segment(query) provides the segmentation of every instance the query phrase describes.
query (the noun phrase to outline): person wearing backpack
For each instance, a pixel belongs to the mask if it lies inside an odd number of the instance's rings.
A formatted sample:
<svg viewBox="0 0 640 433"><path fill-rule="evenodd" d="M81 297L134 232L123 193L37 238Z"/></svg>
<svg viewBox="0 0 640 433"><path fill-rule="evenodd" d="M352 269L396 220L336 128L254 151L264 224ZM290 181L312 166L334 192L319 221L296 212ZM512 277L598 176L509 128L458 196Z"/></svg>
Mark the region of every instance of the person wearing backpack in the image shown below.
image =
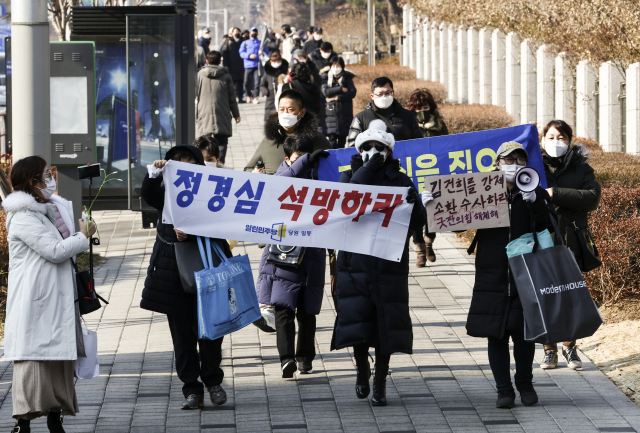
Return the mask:
<svg viewBox="0 0 640 433"><path fill-rule="evenodd" d="M593 168L588 164L590 154L586 147L574 142L572 128L563 120L552 120L543 128L542 153L549 196L558 216L559 231L565 243L572 252L581 271L585 272L594 268L598 263L591 266L584 260L589 258L593 260L596 256L595 244L591 236L588 221L588 213L597 209L601 195L601 185L596 181ZM565 341L563 345L562 353L570 369L576 369L583 366L577 351L576 341ZM558 344L544 345L545 354L539 368L546 369L556 368L558 361Z"/></svg>

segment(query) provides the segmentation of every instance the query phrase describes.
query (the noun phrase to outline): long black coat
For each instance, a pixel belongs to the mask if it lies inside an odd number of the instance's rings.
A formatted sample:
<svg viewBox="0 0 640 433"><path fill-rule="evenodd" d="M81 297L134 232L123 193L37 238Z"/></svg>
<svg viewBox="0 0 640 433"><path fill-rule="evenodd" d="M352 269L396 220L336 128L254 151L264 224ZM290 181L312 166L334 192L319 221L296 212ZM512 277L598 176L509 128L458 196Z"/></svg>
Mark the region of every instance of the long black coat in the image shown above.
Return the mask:
<svg viewBox="0 0 640 433"><path fill-rule="evenodd" d="M529 210L519 191L516 187L509 192L511 226L477 230L477 250L475 264L476 269L473 293L466 326L468 335L476 337L490 337L498 339L502 338L507 330L508 334L524 335L524 314L513 276L510 271L506 249L509 242L527 233L531 233L531 220ZM545 202L550 203L548 193L539 186L535 191L537 200L531 206L534 218L536 231L547 229L553 234L553 227L550 219L552 210Z"/></svg>
<svg viewBox="0 0 640 433"><path fill-rule="evenodd" d="M414 113L402 107L398 101L394 100L391 106L386 109L380 109L371 101L362 112L358 113L352 120L346 143L346 147L353 147L355 144L355 137L368 128L371 121L375 119L380 119L377 114L386 118L395 127L396 131L387 128L387 132L392 133L396 141L408 140L418 138L423 138L423 133L421 131Z"/></svg>
<svg viewBox="0 0 640 433"><path fill-rule="evenodd" d="M339 251L337 263L337 314L331 346L332 350L365 343L370 347L379 347L383 355L388 355L398 352L412 354L412 323L409 312L409 301L408 280L409 268L408 235L407 237L401 262L393 262L368 255ZM354 173L350 170L343 172L339 182L372 185L403 187L413 186L411 179L397 170L397 160L389 160L381 169L374 173L364 168L360 168ZM409 234L413 230L421 230L426 222L426 211L422 203L418 202L414 206L410 221Z"/></svg>
<svg viewBox="0 0 640 433"><path fill-rule="evenodd" d="M236 42L234 38L230 37L224 41L221 47L221 53L223 57L223 66L226 67L231 75L234 82L240 81L244 81L244 64L243 60L240 56L239 51L242 40Z"/></svg>
<svg viewBox="0 0 640 433"><path fill-rule="evenodd" d="M356 88L353 82L354 74L348 71L343 71L341 76L337 80L330 71L323 75L322 93L325 98L330 98L338 96L338 101L325 102L325 120L326 130L325 135L332 134L336 134L342 136L346 136L349 132L350 125L353 118L353 100L356 96L357 92ZM342 91L343 88L348 88L347 92Z"/></svg>
<svg viewBox="0 0 640 433"><path fill-rule="evenodd" d="M197 302L195 294L186 294L181 284L176 260L174 246L166 244L156 237L144 285L140 307L155 312L170 315L179 314L189 308L193 308L193 304ZM157 209L160 216L157 223L157 234L169 243L178 242L173 225L161 223L161 217L164 205L164 186L162 177L150 179L147 173L142 184L141 195L147 204ZM204 165L202 154L200 150L193 146L175 146L183 147L192 152L199 165ZM223 248L228 257L232 257L227 242L217 242Z"/></svg>
<svg viewBox="0 0 640 433"><path fill-rule="evenodd" d="M269 60L265 65L265 72L260 81L260 96L266 96L265 109L265 119L271 114L277 112L277 108L275 106L275 97L277 93L278 83L278 77L283 74L286 75L288 71L289 64L286 60L282 59L282 65L277 69L272 66Z"/></svg>

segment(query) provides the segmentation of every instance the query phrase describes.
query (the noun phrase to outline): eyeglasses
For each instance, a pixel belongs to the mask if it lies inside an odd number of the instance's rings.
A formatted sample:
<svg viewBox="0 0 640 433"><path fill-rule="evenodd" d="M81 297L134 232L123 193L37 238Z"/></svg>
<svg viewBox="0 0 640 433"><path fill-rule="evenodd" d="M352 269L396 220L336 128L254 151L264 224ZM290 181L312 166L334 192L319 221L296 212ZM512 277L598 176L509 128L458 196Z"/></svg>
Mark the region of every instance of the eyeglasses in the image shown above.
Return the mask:
<svg viewBox="0 0 640 433"><path fill-rule="evenodd" d="M376 142L372 143L367 143L362 144L361 149L361 150L366 152L369 151L375 146L375 149L380 152L384 151L386 146L384 144Z"/></svg>
<svg viewBox="0 0 640 433"><path fill-rule="evenodd" d="M527 159L525 158L520 157L516 159L509 157L501 157L500 160L505 162L505 164L510 165L514 164L514 162L518 164L518 165L525 166L527 162Z"/></svg>
<svg viewBox="0 0 640 433"><path fill-rule="evenodd" d="M36 175L35 180L41 181L39 180L42 180L43 181L52 177L52 175L51 170L47 170L42 174ZM43 179L40 179L41 178Z"/></svg>
<svg viewBox="0 0 640 433"><path fill-rule="evenodd" d="M389 96L393 96L394 94L394 90L390 90L390 91L377 94L375 93L373 93L373 96L376 97Z"/></svg>

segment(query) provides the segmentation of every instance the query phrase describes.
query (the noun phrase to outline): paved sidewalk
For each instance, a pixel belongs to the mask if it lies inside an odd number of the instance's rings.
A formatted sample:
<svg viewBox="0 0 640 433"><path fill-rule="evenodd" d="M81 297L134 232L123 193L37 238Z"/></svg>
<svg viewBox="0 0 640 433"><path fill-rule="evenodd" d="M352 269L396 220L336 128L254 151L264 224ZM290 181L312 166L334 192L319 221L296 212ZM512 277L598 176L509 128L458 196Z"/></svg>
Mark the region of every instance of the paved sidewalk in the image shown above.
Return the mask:
<svg viewBox="0 0 640 433"><path fill-rule="evenodd" d="M317 347L314 374L294 380L282 380L274 334L264 334L252 325L224 339L223 350L224 387L230 397L226 406L214 407L207 400L203 411L181 411L181 384L174 371L171 339L165 316L138 308L156 232L141 228L141 218L136 213L115 211L97 214L102 240L99 250L108 260L96 272L98 291L109 300L110 306L88 316L87 325L98 332L101 377L77 382L80 415L65 418L66 432L340 432L357 433L386 432L633 432L640 429L640 409L591 363L583 357L584 367L580 372L567 369L563 361L557 370L543 371L535 364L534 379L541 403L528 409L519 404L512 410L495 409L496 392L487 359L486 340L468 337L464 328L474 280L474 267L453 235L438 235L435 245L437 261L423 269L414 268L415 254L411 251L410 304L414 330L414 355L393 355L387 387L389 407L375 407L355 397L355 366L349 350L329 351L335 312L327 283L322 311L318 318ZM263 106L242 105L242 122L230 143L229 165L240 169L262 137L261 128ZM0 359L0 429L8 432L13 424L11 394L12 364ZM256 244L240 243L233 253L248 254L256 276L261 251ZM33 431L47 431L43 419L33 422ZM542 348L536 352L540 361Z"/></svg>

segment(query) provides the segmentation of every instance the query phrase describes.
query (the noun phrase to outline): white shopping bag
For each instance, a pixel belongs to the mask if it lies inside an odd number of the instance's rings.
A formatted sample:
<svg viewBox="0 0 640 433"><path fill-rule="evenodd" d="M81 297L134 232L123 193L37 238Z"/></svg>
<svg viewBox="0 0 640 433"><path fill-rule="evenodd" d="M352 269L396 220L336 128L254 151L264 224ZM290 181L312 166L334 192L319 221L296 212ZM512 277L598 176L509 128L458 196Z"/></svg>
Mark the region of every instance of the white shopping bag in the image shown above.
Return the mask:
<svg viewBox="0 0 640 433"><path fill-rule="evenodd" d="M99 362L97 344L97 333L88 329L83 326L82 328L83 338L86 355L86 357L78 357L74 364L75 376L80 379L90 379L99 376Z"/></svg>

